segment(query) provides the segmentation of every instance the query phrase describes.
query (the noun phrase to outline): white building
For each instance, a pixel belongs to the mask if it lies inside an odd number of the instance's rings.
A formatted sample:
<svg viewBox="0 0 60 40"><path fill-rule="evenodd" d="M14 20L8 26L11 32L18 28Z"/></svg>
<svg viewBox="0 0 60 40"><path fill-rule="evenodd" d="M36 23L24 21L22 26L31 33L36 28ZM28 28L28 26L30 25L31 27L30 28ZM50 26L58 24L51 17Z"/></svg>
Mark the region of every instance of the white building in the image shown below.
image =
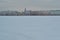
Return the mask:
<svg viewBox="0 0 60 40"><path fill-rule="evenodd" d="M56 15L60 14L60 10L51 10L50 13L52 14L56 14Z"/></svg>
<svg viewBox="0 0 60 40"><path fill-rule="evenodd" d="M25 7L24 14L25 15L30 15L31 10L30 12L30 10L26 10L26 9Z"/></svg>

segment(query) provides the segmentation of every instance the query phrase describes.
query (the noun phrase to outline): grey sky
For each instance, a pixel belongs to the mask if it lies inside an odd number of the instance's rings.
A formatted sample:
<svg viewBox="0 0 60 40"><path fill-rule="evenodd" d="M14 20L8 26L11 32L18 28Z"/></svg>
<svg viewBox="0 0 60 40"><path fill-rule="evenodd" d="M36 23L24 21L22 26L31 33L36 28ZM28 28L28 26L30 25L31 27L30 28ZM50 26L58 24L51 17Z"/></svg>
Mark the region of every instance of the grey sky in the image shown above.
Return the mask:
<svg viewBox="0 0 60 40"><path fill-rule="evenodd" d="M60 9L60 5L58 4L60 4L60 0L0 0L0 10L9 10L7 9L15 10L24 9L25 8L33 10L42 10L45 9L43 10L50 9Z"/></svg>

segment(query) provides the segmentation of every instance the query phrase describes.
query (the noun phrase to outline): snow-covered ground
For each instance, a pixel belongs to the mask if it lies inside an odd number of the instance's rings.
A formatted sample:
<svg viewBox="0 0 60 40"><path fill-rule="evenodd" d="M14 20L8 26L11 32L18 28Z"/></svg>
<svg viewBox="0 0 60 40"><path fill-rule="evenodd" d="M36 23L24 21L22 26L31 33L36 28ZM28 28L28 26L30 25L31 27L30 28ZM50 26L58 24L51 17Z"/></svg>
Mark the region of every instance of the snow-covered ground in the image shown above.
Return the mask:
<svg viewBox="0 0 60 40"><path fill-rule="evenodd" d="M0 16L0 40L60 40L60 16L19 16L21 17L17 16Z"/></svg>

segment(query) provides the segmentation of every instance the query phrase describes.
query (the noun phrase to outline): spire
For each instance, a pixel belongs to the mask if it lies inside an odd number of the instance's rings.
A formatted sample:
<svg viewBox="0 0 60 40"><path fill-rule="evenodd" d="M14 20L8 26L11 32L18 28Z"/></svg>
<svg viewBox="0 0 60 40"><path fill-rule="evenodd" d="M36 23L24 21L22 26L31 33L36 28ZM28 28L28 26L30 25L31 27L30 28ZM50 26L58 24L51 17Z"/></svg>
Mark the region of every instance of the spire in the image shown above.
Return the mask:
<svg viewBox="0 0 60 40"><path fill-rule="evenodd" d="M26 12L26 7L24 11Z"/></svg>
<svg viewBox="0 0 60 40"><path fill-rule="evenodd" d="M26 7L24 10L24 14L26 14Z"/></svg>

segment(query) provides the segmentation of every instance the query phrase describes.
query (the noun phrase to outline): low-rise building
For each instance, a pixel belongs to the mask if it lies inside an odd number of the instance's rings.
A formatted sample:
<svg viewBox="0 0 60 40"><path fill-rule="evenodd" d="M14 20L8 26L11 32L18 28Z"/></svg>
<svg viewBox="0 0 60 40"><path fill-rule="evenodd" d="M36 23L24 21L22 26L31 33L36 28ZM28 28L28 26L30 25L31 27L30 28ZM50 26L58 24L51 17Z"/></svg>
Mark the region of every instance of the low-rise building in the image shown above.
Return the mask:
<svg viewBox="0 0 60 40"><path fill-rule="evenodd" d="M60 10L51 10L50 13L52 15L60 15Z"/></svg>
<svg viewBox="0 0 60 40"><path fill-rule="evenodd" d="M20 15L20 12L14 11L1 11L0 14L0 16L16 16Z"/></svg>
<svg viewBox="0 0 60 40"><path fill-rule="evenodd" d="M47 11L31 11L31 15L48 15L49 12Z"/></svg>

